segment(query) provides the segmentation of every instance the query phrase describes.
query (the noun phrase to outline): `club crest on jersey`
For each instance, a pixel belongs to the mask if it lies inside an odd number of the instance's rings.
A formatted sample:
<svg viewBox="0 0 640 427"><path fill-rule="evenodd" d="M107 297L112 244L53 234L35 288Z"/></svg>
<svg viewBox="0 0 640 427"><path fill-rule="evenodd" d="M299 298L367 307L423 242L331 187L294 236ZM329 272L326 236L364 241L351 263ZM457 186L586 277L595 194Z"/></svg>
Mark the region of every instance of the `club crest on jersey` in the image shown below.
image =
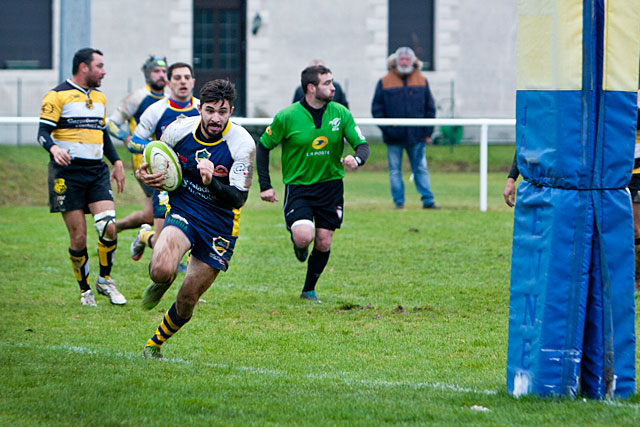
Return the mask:
<svg viewBox="0 0 640 427"><path fill-rule="evenodd" d="M41 113L44 114L49 114L53 112L54 111L54 107L52 103L46 102L41 107Z"/></svg>
<svg viewBox="0 0 640 427"><path fill-rule="evenodd" d="M265 132L270 136L272 135L272 131L270 126L267 127Z"/></svg>
<svg viewBox="0 0 640 427"><path fill-rule="evenodd" d="M311 144L314 149L319 150L325 147L328 143L328 138L324 136L320 136L315 139Z"/></svg>
<svg viewBox="0 0 640 427"><path fill-rule="evenodd" d="M227 251L228 250L230 245L230 241L219 236L215 238L214 237L212 246L214 250L219 256L223 256Z"/></svg>
<svg viewBox="0 0 640 427"><path fill-rule="evenodd" d="M67 187L65 181L65 179L61 178L57 179L55 179L54 184L54 191L58 194L62 194L66 192Z"/></svg>
<svg viewBox="0 0 640 427"><path fill-rule="evenodd" d="M206 149L202 149L197 151L196 150L195 155L196 161L198 162L205 159L209 159L211 155Z"/></svg>
<svg viewBox="0 0 640 427"><path fill-rule="evenodd" d="M331 127L332 125L332 131L335 132L339 131L341 120L341 118L337 117L339 118L335 118L328 123Z"/></svg>

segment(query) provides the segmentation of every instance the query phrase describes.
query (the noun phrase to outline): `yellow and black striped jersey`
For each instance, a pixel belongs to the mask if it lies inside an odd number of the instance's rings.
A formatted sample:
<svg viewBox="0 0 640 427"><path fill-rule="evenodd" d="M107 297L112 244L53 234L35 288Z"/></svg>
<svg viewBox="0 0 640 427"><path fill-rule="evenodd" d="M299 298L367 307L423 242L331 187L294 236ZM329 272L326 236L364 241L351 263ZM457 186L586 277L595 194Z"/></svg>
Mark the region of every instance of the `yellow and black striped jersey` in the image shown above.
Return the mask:
<svg viewBox="0 0 640 427"><path fill-rule="evenodd" d="M96 160L101 160L103 156L103 141L105 129L106 101L104 94L96 89L84 89L67 80L46 94L42 101L40 123L54 127L52 135L55 144L68 151L72 158L76 158Z"/></svg>

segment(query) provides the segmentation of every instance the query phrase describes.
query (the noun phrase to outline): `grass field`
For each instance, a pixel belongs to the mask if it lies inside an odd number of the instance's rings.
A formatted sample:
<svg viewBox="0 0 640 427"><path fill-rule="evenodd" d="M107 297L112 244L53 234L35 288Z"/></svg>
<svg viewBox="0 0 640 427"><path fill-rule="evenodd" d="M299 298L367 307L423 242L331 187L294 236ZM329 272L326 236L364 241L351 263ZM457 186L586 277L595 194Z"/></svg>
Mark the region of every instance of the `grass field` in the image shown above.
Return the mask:
<svg viewBox="0 0 640 427"><path fill-rule="evenodd" d="M433 190L442 211L423 211L413 185L407 183L407 212L393 211L382 149L374 147L370 166L345 178L345 222L335 235L330 262L317 287L323 305L310 304L298 298L306 267L296 261L282 220L281 207L260 202L256 185L242 214L240 236L229 272L222 273L196 309L192 320L163 347L167 362L145 361L142 348L175 298L181 275L157 308L148 312L140 309L140 298L147 281L148 251L139 263L130 260L127 250L136 233L132 230L121 233L113 276L130 303L123 307L111 306L106 298L98 296L98 308L81 307L67 252L68 238L60 216L49 214L46 205L46 155L37 147L0 147L0 285L0 390L0 425L343 425L414 424L534 425L637 425L640 419L640 397L608 402L560 399L512 398L505 391L510 263L513 212L504 205L501 194L514 147L490 147L489 212L478 212L478 176L472 160L477 147L429 147ZM126 195L117 197L118 217L138 208L139 191L129 169ZM90 226L89 242L93 281L98 270L94 235ZM473 410L474 405L489 408L488 412Z"/></svg>

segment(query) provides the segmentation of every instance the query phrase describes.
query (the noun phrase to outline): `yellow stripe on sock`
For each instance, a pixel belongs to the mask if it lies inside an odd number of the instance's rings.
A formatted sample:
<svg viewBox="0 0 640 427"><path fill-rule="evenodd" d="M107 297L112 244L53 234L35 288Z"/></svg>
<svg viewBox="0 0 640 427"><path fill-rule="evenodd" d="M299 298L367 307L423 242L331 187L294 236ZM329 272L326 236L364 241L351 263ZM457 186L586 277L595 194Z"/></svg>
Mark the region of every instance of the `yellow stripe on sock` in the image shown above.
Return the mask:
<svg viewBox="0 0 640 427"><path fill-rule="evenodd" d="M108 265L107 255L116 249L116 245L115 245L108 247L101 242L99 240L98 245L98 252L100 265L104 266Z"/></svg>
<svg viewBox="0 0 640 427"><path fill-rule="evenodd" d="M146 346L154 346L160 348L160 346L151 339L150 338L147 342Z"/></svg>
<svg viewBox="0 0 640 427"><path fill-rule="evenodd" d="M160 343L163 343L168 339L161 335L161 333L157 330L155 334L155 336Z"/></svg>
<svg viewBox="0 0 640 427"><path fill-rule="evenodd" d="M141 232L140 238L142 243L143 243L147 246L149 246L149 242L152 237L153 237L155 233L156 232L152 230L150 231L145 231Z"/></svg>
<svg viewBox="0 0 640 427"><path fill-rule="evenodd" d="M165 324L166 323L162 322L159 327L168 337L171 337L174 333L174 332L169 330Z"/></svg>
<svg viewBox="0 0 640 427"><path fill-rule="evenodd" d="M80 281L82 280L82 267L83 267L85 263L87 258L85 256L79 257L75 257L70 255L70 259L72 263L74 274L77 280Z"/></svg>
<svg viewBox="0 0 640 427"><path fill-rule="evenodd" d="M180 327L176 326L172 321L169 315L168 314L168 310L165 314L164 318L167 323L172 329L176 330L176 331L180 329Z"/></svg>

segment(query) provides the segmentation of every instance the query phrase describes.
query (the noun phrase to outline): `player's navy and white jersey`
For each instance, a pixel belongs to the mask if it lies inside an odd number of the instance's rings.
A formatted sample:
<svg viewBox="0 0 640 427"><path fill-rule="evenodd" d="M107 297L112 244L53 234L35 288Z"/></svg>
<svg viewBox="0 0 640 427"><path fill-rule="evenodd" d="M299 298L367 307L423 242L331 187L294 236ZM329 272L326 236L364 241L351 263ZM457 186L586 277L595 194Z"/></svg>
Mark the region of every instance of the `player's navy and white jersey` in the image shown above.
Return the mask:
<svg viewBox="0 0 640 427"><path fill-rule="evenodd" d="M136 90L132 92L122 100L116 110L108 117L109 129L111 135L117 138L122 139L133 133L144 111L150 106L158 101L167 98L163 93L154 93L148 84L144 87ZM126 131L122 129L126 123Z"/></svg>
<svg viewBox="0 0 640 427"><path fill-rule="evenodd" d="M199 99L192 97L189 102L180 103L168 97L153 104L146 109L140 118L138 125L135 130L129 146L129 151L142 153L147 143L153 139L159 140L167 126L179 118L199 116L199 112L197 108L199 104Z"/></svg>
<svg viewBox="0 0 640 427"><path fill-rule="evenodd" d="M216 229L219 234L228 237L237 237L239 223L240 209L235 209L217 198L208 187L203 184L197 165L203 159L208 159L214 164L215 170L213 178L219 180L222 184L232 186L242 191L248 191L251 185L255 150L255 142L249 133L242 127L229 120L218 141L206 142L197 137L201 117L191 117L177 120L168 127L160 139L173 148L180 160L183 172L182 186L170 193L171 207L186 213L189 217Z"/></svg>

